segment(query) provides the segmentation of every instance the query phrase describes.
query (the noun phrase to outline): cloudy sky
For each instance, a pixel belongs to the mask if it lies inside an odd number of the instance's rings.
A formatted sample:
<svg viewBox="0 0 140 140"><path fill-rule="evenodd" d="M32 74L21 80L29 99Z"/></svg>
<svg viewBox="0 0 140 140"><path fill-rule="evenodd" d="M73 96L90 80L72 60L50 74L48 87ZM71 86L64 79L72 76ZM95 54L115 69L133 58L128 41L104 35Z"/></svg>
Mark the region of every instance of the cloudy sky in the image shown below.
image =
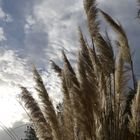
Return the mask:
<svg viewBox="0 0 140 140"><path fill-rule="evenodd" d="M60 97L60 90L55 90L59 82L58 78L52 71L50 67L49 60L52 59L57 63L61 65L61 50L65 50L72 63L76 60L75 54L76 55L79 48L78 39L78 34L77 27L80 26L86 31L86 21L85 14L83 8L83 4L82 0L0 0L0 109L1 113L0 118L0 126L3 124L8 127L12 127L16 122L26 121L26 116L23 109L17 101L18 99L17 97L20 92L18 88L18 84L22 84L32 90L34 83L32 79L31 67L34 63L41 73L45 82L46 86L50 93L50 96L57 102L59 102L58 98ZM128 35L130 45L131 49L134 54L134 62L136 74L139 75L140 67L139 69L140 51L139 45L140 29L140 22L135 18L138 7L136 0L107 0L98 0L98 6L104 10L112 15L113 17L121 22ZM0 137L4 140L9 140L8 135L1 130Z"/></svg>

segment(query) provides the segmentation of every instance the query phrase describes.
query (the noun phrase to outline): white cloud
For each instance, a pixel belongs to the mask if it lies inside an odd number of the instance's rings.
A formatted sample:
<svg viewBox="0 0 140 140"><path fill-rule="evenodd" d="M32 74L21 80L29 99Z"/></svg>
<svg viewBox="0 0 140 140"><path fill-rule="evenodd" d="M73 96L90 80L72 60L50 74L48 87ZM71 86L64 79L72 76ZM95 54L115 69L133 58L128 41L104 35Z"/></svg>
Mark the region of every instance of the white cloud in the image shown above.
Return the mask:
<svg viewBox="0 0 140 140"><path fill-rule="evenodd" d="M42 75L46 86L49 91L51 98L54 97L56 102L60 102L59 101L61 94L60 88L56 89L59 85L59 80L55 74L48 67L48 60L53 59L60 64L61 55L60 53L63 48L68 54L69 58L74 61L76 59L75 56L76 53L79 48L77 27L80 25L85 31L86 27L86 24L82 1L83 0L48 0L36 1L29 7L33 7L32 12L25 12L19 21L24 21L23 26L25 33L23 37L24 43L25 46L20 50L22 50L21 54L27 54L25 59L21 59L18 51L14 52L11 48L15 46L9 46L10 50L4 49L0 46L0 88L2 92L0 96L4 98L5 103L12 98L9 106L13 107L12 105L15 99L15 93L20 93L15 86L20 83L31 89L33 88L33 84L30 61L34 63L41 69L45 67L45 70L43 70ZM132 41L131 37L135 38L138 42L139 32L139 26L134 19L136 11L134 1L128 0L122 0L114 1L110 0L107 2L104 0L99 0L99 6L104 10L109 13L114 17L120 20L124 26L127 31L131 44L136 45L136 43ZM0 7L0 20L4 21L8 17L10 17L9 14L4 13L4 12ZM4 40L6 39L3 28L0 28L0 40ZM18 109L15 109L18 117L21 118L18 114ZM11 31L13 26L7 28ZM13 114L13 118L15 118L14 122L17 118ZM17 47L17 51L21 47ZM19 31L17 35L21 36L20 35ZM9 41L7 37L7 42ZM8 111L9 108L6 107ZM12 31L12 35L14 34ZM15 36L11 36L14 38ZM16 40L14 43L16 44ZM46 73L46 69L48 70ZM133 26L134 28L130 27ZM16 20L16 14L15 17Z"/></svg>
<svg viewBox="0 0 140 140"><path fill-rule="evenodd" d="M0 52L0 111L1 109L0 121L4 123L4 125L9 126L11 127L15 121L21 121L19 120L26 121L27 121L25 117L27 117L25 112L18 102L17 99L18 101L17 95L19 95L21 91L20 90L18 86L21 85L27 87L30 91L34 92L34 84L33 77L31 69L32 65L26 60L21 58L20 57L17 53L19 53L11 50L8 50L4 48L2 49L1 47ZM49 66L47 72L41 68L39 68L39 72L40 72L42 76L47 89L49 92L51 98L54 98L54 102L57 103L62 100L60 99L62 98L60 88L58 88L60 80L59 82L59 80L55 73L53 73Z"/></svg>
<svg viewBox="0 0 140 140"><path fill-rule="evenodd" d="M36 21L32 30L35 31L34 34L40 32L47 33L47 35L42 42L44 41L47 44L44 44L43 51L43 53L45 48L46 52L46 58L49 59L55 59L57 62L59 57L60 59L60 51L63 49L67 52L71 60L74 60L76 53L79 48L77 27L80 25L84 30L87 28L85 19L86 17L84 13L83 6L83 1L79 0L72 0L68 1L64 0L56 0L58 1L52 0L43 0L40 2L36 1L33 7L33 11L32 15L35 21ZM98 2L98 6L100 7L104 10L109 13L115 18L121 21L121 22L128 33L128 36L131 36L131 34L135 29L129 27L134 26L138 27L138 23L136 23L135 16L137 9L136 2L135 2L131 0L122 0L114 1L110 0L107 2L104 0L100 0L96 2ZM29 43L28 39L26 41L27 47ZM29 34L27 34L27 38L29 38ZM42 38L42 36L39 37Z"/></svg>
<svg viewBox="0 0 140 140"><path fill-rule="evenodd" d="M3 41L7 40L6 39L4 32L4 30L1 26L0 28L0 42Z"/></svg>
<svg viewBox="0 0 140 140"><path fill-rule="evenodd" d="M34 24L35 26L36 22L32 15L28 15L26 18L26 23L24 29L25 27L25 32L28 33L29 31L30 29L31 31Z"/></svg>
<svg viewBox="0 0 140 140"><path fill-rule="evenodd" d="M19 83L24 84L24 80L26 80L26 83L29 79L30 80L31 75L29 74L32 74L28 72L28 69L27 64L25 60L20 58L17 54L17 53L11 50L6 50L2 49L1 48L2 52L0 55L0 79L13 85L15 85Z"/></svg>
<svg viewBox="0 0 140 140"><path fill-rule="evenodd" d="M75 52L78 48L78 44L77 42L78 38L77 34L78 34L77 30L78 26L83 24L84 20L84 14L83 10L82 1L78 0L79 1L73 0L69 1L61 0L56 1L52 0L47 0L49 1L42 0L41 2L37 2L37 0L35 4L33 7L33 16L36 21L36 27L35 25L32 29L35 31L34 34L39 32L43 32L47 34L47 36L45 40L47 40L46 44L44 47L44 48L46 51L46 57L49 59L56 59L61 56L59 56L61 50L64 49L70 54L70 52ZM29 44L28 41L26 42L27 46ZM27 39L29 36L28 35L27 33ZM42 37L41 35L40 38Z"/></svg>
<svg viewBox="0 0 140 140"><path fill-rule="evenodd" d="M0 9L0 19L3 19L5 16L5 14L3 10L2 9L1 7Z"/></svg>
<svg viewBox="0 0 140 140"><path fill-rule="evenodd" d="M0 20L2 20L6 22L12 22L12 18L9 14L5 13L1 7L0 8Z"/></svg>
<svg viewBox="0 0 140 140"><path fill-rule="evenodd" d="M33 87L32 82L33 84L32 75L30 71L29 71L25 60L20 58L14 51L0 48L0 53L0 111L1 109L0 121L2 121L6 126L10 126L16 121L23 119L23 115L22 115L24 112L22 108L17 101L16 97L20 92L20 90L18 86L19 84L25 86L29 88Z"/></svg>
<svg viewBox="0 0 140 140"><path fill-rule="evenodd" d="M47 88L48 93L54 104L55 105L59 103L60 102L62 102L62 98L63 94L61 90L61 85L60 87L61 81L57 74L52 70L50 66L49 65L48 70L47 72L43 71L41 74L43 80L45 85L46 85L46 90Z"/></svg>
<svg viewBox="0 0 140 140"><path fill-rule="evenodd" d="M12 124L16 121L21 120L23 118L22 113L23 115L23 110L22 108L16 100L16 95L19 91L20 90L12 86L9 86L5 84L5 85L2 86L1 84L0 89L0 107L1 113L0 118L0 122L4 122L2 123L7 126L12 126Z"/></svg>

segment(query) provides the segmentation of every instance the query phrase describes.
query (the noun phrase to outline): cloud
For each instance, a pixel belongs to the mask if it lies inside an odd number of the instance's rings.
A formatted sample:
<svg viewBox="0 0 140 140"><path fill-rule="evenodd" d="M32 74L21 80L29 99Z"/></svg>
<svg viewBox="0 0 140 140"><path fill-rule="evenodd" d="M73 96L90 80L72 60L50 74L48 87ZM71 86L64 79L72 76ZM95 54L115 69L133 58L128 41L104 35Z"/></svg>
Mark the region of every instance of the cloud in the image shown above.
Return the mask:
<svg viewBox="0 0 140 140"><path fill-rule="evenodd" d="M21 81L23 81L28 78L29 80L29 76L28 69L27 62L26 60L19 57L17 53L12 50L4 49L5 48L1 49L0 50L1 50L0 57L0 79L2 79L6 82L13 84L21 83ZM26 81L27 83L27 80Z"/></svg>
<svg viewBox="0 0 140 140"><path fill-rule="evenodd" d="M18 98L17 97L20 93L19 85L25 86L26 87L32 92L34 92L34 82L31 68L32 69L31 65L27 60L22 58L18 55L18 50L16 53L15 51L4 48L0 50L0 98L0 107L1 113L0 118L0 122L2 122L7 126L12 126L15 121L17 121L22 120L27 121L28 118L27 115L22 107L18 102ZM55 98L54 102L57 103L62 99L62 95L59 86L60 81L56 74L52 72L51 68L46 69L38 68L39 71L42 76L47 89L49 92L51 99Z"/></svg>
<svg viewBox="0 0 140 140"><path fill-rule="evenodd" d="M6 37L5 37L3 28L0 27L0 42L3 41L7 40L6 39Z"/></svg>
<svg viewBox="0 0 140 140"><path fill-rule="evenodd" d="M12 20L11 16L3 11L2 7L0 7L0 20L4 21L5 22L12 22Z"/></svg>
<svg viewBox="0 0 140 140"><path fill-rule="evenodd" d="M80 25L83 23L84 15L83 16L82 2L80 1L74 1L76 0L68 1L63 0L53 1L49 0L47 1L43 0L42 2L38 2L36 1L33 7L33 11L32 15L36 22L32 28L32 32L35 33L37 37L42 38L40 45L35 42L34 44L33 40L39 40L36 38L31 38L34 39L30 42L32 42L34 47L38 49L39 47L41 52L42 51L43 51L46 59L53 59L58 60L58 57L60 60L60 52L62 49L66 49L64 50L69 53L71 59L73 59L73 57L71 57L71 52L75 52L76 49L77 51L78 46L77 41L78 37L77 36L78 32L77 31L78 25ZM26 43L28 47L28 43L29 45L28 39L31 34L29 33L26 35L27 37ZM43 35L41 35L39 31L41 31ZM41 44L43 44L43 48L42 46L40 47Z"/></svg>
<svg viewBox="0 0 140 140"><path fill-rule="evenodd" d="M25 30L26 34L27 33L31 30L32 30L32 28L36 23L36 22L32 15L27 15L26 19Z"/></svg>
<svg viewBox="0 0 140 140"><path fill-rule="evenodd" d="M29 88L29 89L33 87L33 83L31 70L29 70L27 64L26 60L23 59L19 57L17 53L12 50L9 50L5 48L1 48L0 51L0 91L0 111L1 109L0 121L4 123L6 126L10 126L16 121L23 119L23 114L25 114L25 112L18 102L17 99L17 95L21 92L19 88L19 84L25 86Z"/></svg>
<svg viewBox="0 0 140 140"><path fill-rule="evenodd" d="M0 10L0 41L2 41L2 45L0 42L0 84L3 91L0 95L4 100L4 102L11 100L10 107L14 101L15 106L11 108L19 106L15 102L15 93L20 93L16 86L19 83L24 85L32 90L34 84L32 79L31 66L33 62L38 68L43 78L46 86L49 91L51 98L56 97L54 101L59 102L61 99L61 91L56 88L59 87L59 80L49 67L49 60L52 59L57 63L61 65L61 50L65 49L65 51L73 64L76 60L76 55L79 48L78 37L78 32L77 27L81 26L86 35L87 30L86 23L86 17L83 8L83 2L80 0L72 0L68 1L64 0L40 0L42 1L34 0L2 0L2 4ZM132 51L137 50L135 54L136 55L135 62L136 71L138 72L140 70L138 66L140 58L139 53L139 38L140 34L138 21L135 18L137 9L136 8L137 6L135 2L131 0L120 0L116 1L108 0L107 2L104 0L99 0L99 5L102 9L111 14L114 18L119 20L122 24L126 31L128 35L129 41ZM19 107L16 111L18 118L13 115L17 120L21 118ZM8 18L13 20L9 22ZM8 94L6 88L8 86ZM107 26L106 23L103 27Z"/></svg>
<svg viewBox="0 0 140 140"><path fill-rule="evenodd" d="M74 0L69 1L61 0L53 1L55 0L42 0L41 2L35 1L33 7L31 16L33 20L32 30L30 33L26 34L26 39L27 48L33 48L32 51L32 55L39 56L40 56L40 53L36 54L36 50L38 51L39 47L40 48L40 52L44 55L41 55L45 58L48 63L48 59L52 59L60 63L61 56L60 53L62 49L64 49L68 55L71 61L74 62L77 51L79 48L77 27L80 26L85 30L86 30L86 26L85 15L83 8L83 2L79 0L78 1ZM114 1L110 0L107 2L104 0L99 0L97 5L107 12L111 14L111 16L120 21L122 24L128 35L128 37L132 51L135 51L138 47L139 26L139 22L135 19L137 10L137 3L133 1L129 0L123 0ZM31 44L32 47L28 47L28 44ZM37 38L42 38L40 44L40 40ZM36 36L32 35L32 33L35 34L36 32ZM131 27L133 26L134 28ZM137 53L136 56L138 55Z"/></svg>
<svg viewBox="0 0 140 140"><path fill-rule="evenodd" d="M75 61L75 57L79 48L78 37L78 33L77 29L79 25L86 31L86 20L85 22L86 17L83 8L83 2L80 0L73 0L69 1L61 0L44 0L40 1L34 0L36 1L28 0L30 1L24 0L26 1L11 0L10 2L7 0L3 0L2 3L3 7L3 11L12 17L13 21L4 26L3 30L5 31L5 35L8 40L6 45L11 49L16 49L20 50L22 56L27 58L30 62L34 63L39 66L43 67L43 65L48 64L49 60L52 59L60 63L61 55L61 50L64 49L68 55L71 61L73 62ZM100 7L104 10L109 13L115 18L121 21L128 34L131 46L136 46L138 43L134 43L130 40L134 40L137 42L139 33L137 29L139 25L135 18L137 8L136 2L130 0L116 1L111 1L105 2L105 0L99 0L98 2ZM1 14L3 18L5 14ZM136 28L129 28L133 26Z"/></svg>
<svg viewBox="0 0 140 140"><path fill-rule="evenodd" d="M26 126L29 124L21 121L18 121L14 123L12 127L7 127L2 124L0 124L0 138L3 140L7 140L11 139L11 136L13 139L20 140L21 138L25 138L25 133L24 133L26 129ZM6 130L7 128L8 130L9 131Z"/></svg>

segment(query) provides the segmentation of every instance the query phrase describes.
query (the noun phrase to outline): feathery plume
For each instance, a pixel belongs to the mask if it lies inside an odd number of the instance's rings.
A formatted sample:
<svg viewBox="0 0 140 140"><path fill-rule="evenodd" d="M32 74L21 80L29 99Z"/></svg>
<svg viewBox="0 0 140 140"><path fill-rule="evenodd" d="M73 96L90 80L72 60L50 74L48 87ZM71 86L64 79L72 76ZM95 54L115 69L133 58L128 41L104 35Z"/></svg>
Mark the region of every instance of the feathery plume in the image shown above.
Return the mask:
<svg viewBox="0 0 140 140"><path fill-rule="evenodd" d="M64 66L62 74L62 80L63 90L63 94L67 94L65 95L64 96L64 120L67 132L67 138L71 140L74 139L75 136L74 127L73 105L73 99L74 99L72 94L71 93L71 92L73 85L79 86L78 79L77 81L76 75L68 59L67 58L67 57L64 52L63 50L62 54L63 56ZM68 122L71 121L71 123Z"/></svg>
<svg viewBox="0 0 140 140"><path fill-rule="evenodd" d="M132 117L130 117L130 121L129 126L131 132L135 135L140 138L140 81L138 81L137 92L133 100L131 108Z"/></svg>
<svg viewBox="0 0 140 140"><path fill-rule="evenodd" d="M22 92L21 93L21 98L25 104L26 108L30 110L30 114L36 129L37 137L38 135L39 140L53 140L52 138L50 126L49 125L45 119L44 116L41 111L40 106L39 108L38 104L32 96L30 92L24 87L21 87Z"/></svg>
<svg viewBox="0 0 140 140"><path fill-rule="evenodd" d="M56 140L62 140L62 134L61 134L57 118L52 102L51 102L46 89L43 83L43 81L41 77L35 67L34 67L33 71L34 73L34 77L36 84L36 90L38 93L38 95L42 102L43 109L43 113L45 117L46 121L47 120L51 127L52 131L53 138Z"/></svg>
<svg viewBox="0 0 140 140"><path fill-rule="evenodd" d="M55 63L55 62L51 60L51 64L52 68L58 75L60 78L62 75L62 69L56 64Z"/></svg>
<svg viewBox="0 0 140 140"><path fill-rule="evenodd" d="M136 88L135 78L134 71L133 62L131 56L129 45L127 37L123 28L121 25L121 24L116 23L112 18L112 17L108 15L108 14L101 10L100 11L105 19L110 25L113 29L118 35L119 40L118 41L120 45L122 53L122 57L124 62L128 62L131 66L131 69L133 81L134 91Z"/></svg>
<svg viewBox="0 0 140 140"><path fill-rule="evenodd" d="M92 49L86 40L80 28L79 29L79 41L81 48L78 58L77 65L78 70L75 72L70 62L64 52L63 50L62 52L64 64L63 68L61 68L52 61L52 67L58 74L62 82L61 82L63 97L62 110L56 113L42 79L37 70L34 67L34 77L36 84L36 89L38 93L39 98L41 99L42 105L39 106L32 98L27 96L27 92L25 88L22 93L24 101L27 106L31 111L31 116L34 118L40 139L44 140L48 139L43 139L43 132L48 130L46 127L38 125L42 120L37 119L38 115L38 111L43 117L43 124L47 124L47 125L51 132L50 136L50 140L122 140L126 139L133 140L140 140L140 102L140 81L137 86L133 68L133 64L129 47L128 39L124 30L120 23L116 22L113 18L103 11L99 10L105 19L116 33L118 37L117 42L119 46L119 55L116 51L116 59L114 56L113 44L111 42L107 33L104 37L100 32L100 22L98 19L98 13L99 9L97 7L96 0L84 0L84 6L87 17L88 27L92 44ZM129 90L129 85L128 81L130 76L130 69L132 72L133 81L134 85L134 89ZM133 100L134 93L136 94ZM137 87L137 94L136 91L136 85ZM41 129L45 129L42 132Z"/></svg>
<svg viewBox="0 0 140 140"><path fill-rule="evenodd" d="M99 21L97 19L98 9L96 7L97 3L96 5L96 0L84 0L84 7L86 12L88 24L89 31L91 35L91 39L96 38L98 36L99 30Z"/></svg>
<svg viewBox="0 0 140 140"><path fill-rule="evenodd" d="M100 10L101 13L105 19L110 25L117 34L118 34L119 40L118 39L121 49L122 47L122 54L123 58L125 61L130 63L131 59L130 51L127 37L124 30L123 30L122 26L114 21L111 16L110 16L106 13L104 11Z"/></svg>
<svg viewBox="0 0 140 140"><path fill-rule="evenodd" d="M114 54L112 46L108 43L110 42L107 42L107 38L106 41L100 33L99 34L98 36L94 41L98 50L99 55L98 55L100 62L101 60L102 66L104 69L107 75L111 73L114 73Z"/></svg>
<svg viewBox="0 0 140 140"><path fill-rule="evenodd" d="M52 61L51 60L52 67L61 79L62 86L61 89L62 87L63 99L63 112L62 112L64 129L62 130L65 130L64 134L64 138L67 139L72 140L74 139L74 135L73 120L73 115L71 103L69 95L69 91L67 86L66 81L64 74L64 71L66 70L62 69ZM65 62L68 62L68 65L70 65L70 62L69 64L68 60L65 55L63 51L62 53L63 55L63 60L64 58ZM71 66L68 67L71 67L70 69L71 69L73 68ZM70 122L72 123L69 123Z"/></svg>

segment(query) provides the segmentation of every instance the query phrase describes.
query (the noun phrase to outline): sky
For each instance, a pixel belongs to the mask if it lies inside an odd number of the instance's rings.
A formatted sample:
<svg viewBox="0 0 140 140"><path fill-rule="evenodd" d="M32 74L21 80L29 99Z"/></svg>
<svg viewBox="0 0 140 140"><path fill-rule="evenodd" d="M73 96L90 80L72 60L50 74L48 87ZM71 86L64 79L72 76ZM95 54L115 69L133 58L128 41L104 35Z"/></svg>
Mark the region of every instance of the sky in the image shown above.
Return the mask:
<svg viewBox="0 0 140 140"><path fill-rule="evenodd" d="M86 24L86 17L83 8L83 0L0 0L0 109L1 113L0 118L0 124L3 123L7 127L11 128L17 123L16 125L20 124L27 121L27 116L24 110L18 102L18 96L20 93L19 84L25 86L30 90L33 91L34 83L32 77L32 66L34 63L41 74L51 97L54 101L58 103L61 98L61 93L59 85L59 80L56 74L52 70L50 64L50 60L54 60L57 64L62 65L61 56L61 51L64 50L72 63L76 62L76 55L80 47L78 41L78 26L80 26L86 34L87 29ZM136 17L138 6L136 0L107 0L97 0L98 6L103 10L108 13L116 19L120 21L124 28L128 36L129 42L133 56L135 71L138 78L140 70L139 66L140 54L139 56L140 51L139 42L140 30L139 26L140 22ZM4 140L9 140L8 135L1 130L0 137ZM102 20L103 27L109 28L106 23Z"/></svg>

